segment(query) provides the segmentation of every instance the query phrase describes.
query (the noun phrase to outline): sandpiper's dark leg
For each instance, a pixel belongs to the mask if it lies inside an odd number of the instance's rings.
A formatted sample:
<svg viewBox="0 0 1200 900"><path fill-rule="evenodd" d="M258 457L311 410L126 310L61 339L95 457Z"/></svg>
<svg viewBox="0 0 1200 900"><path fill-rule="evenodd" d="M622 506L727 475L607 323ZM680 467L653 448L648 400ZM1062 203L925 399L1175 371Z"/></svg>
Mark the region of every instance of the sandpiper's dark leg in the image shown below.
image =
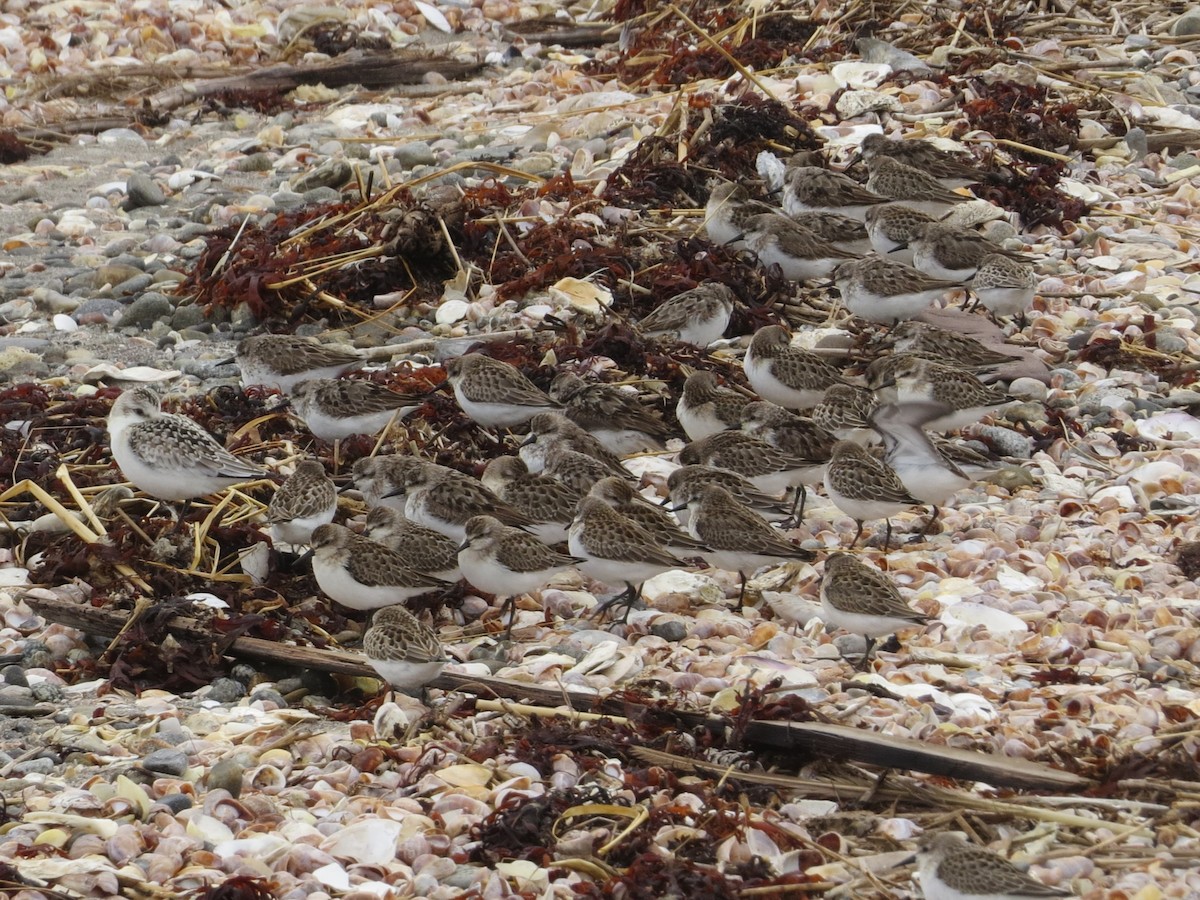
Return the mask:
<svg viewBox="0 0 1200 900"><path fill-rule="evenodd" d="M861 520L857 520L857 529L849 549L853 549L856 545L862 534L864 526L864 522Z"/></svg>
<svg viewBox="0 0 1200 900"><path fill-rule="evenodd" d="M921 529L917 536L920 539L925 538L931 528L937 521L940 515L940 507L931 504L932 514L930 518Z"/></svg>
<svg viewBox="0 0 1200 900"><path fill-rule="evenodd" d="M624 625L626 623L634 605L640 597L641 589L641 585L634 586L630 582L627 586L627 599L625 611L621 621Z"/></svg>
<svg viewBox="0 0 1200 900"><path fill-rule="evenodd" d="M864 635L864 639L866 642L864 653L858 667L860 671L864 671L868 668L872 652L876 643L875 639Z"/></svg>
<svg viewBox="0 0 1200 900"><path fill-rule="evenodd" d="M740 585L740 589L737 602L735 609L740 609L744 604L744 602L747 580L745 573L739 570Z"/></svg>
<svg viewBox="0 0 1200 900"><path fill-rule="evenodd" d="M885 541L883 549L886 553L890 546L890 540L892 529L890 518L885 519L886 526L885 535Z"/></svg>
<svg viewBox="0 0 1200 900"><path fill-rule="evenodd" d="M506 612L510 613L507 627L505 633L505 639L511 641L512 635L512 630L515 623L515 605L516 595L505 598L501 606L500 615L502 623Z"/></svg>

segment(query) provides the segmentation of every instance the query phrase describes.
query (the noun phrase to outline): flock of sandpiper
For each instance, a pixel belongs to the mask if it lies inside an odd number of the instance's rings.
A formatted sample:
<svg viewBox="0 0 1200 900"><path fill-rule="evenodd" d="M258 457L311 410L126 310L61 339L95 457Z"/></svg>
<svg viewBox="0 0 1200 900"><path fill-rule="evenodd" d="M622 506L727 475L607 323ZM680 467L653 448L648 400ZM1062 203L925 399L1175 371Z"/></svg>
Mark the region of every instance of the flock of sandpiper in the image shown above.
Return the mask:
<svg viewBox="0 0 1200 900"><path fill-rule="evenodd" d="M800 348L782 325L759 328L745 352L743 370L754 396L702 369L689 375L669 424L635 390L560 372L545 392L514 367L476 351L449 361L445 380L462 412L482 428L521 432L517 452L488 461L481 479L412 455L371 456L353 463L353 482L370 508L362 534L336 522L339 493L321 461L304 459L274 493L267 515L274 542L307 549L318 585L329 598L352 609L375 611L363 647L380 676L401 691L416 692L439 674L448 657L434 630L407 610L405 601L464 579L477 590L504 599L504 610L568 568L624 592L611 599L635 603L644 580L698 561L746 577L765 565L816 559L778 527L802 518L807 487L823 485L827 500L859 524L851 547L824 556L820 596L823 621L866 638L865 665L876 638L928 620L906 604L890 577L852 554L867 521L888 520L884 547L891 539L890 517L916 506L939 508L974 479L964 470L988 461L943 436L997 411L1012 398L979 378L1014 357L919 321L921 313L949 293L966 289L995 317L1022 316L1033 300L1036 277L1031 260L937 217L973 198L959 189L997 176L920 140L895 141L876 135L859 148L869 174L865 185L805 158L787 164L762 157L758 169L783 202L779 209L731 182L713 186L704 221L711 241L741 245L794 280L831 279L849 313L887 328L888 352L853 379L818 353ZM243 340L236 353L243 383L281 390L311 433L326 442L378 432L422 407L426 397L400 394L372 382L340 377L365 363L361 353L294 336L265 334ZM232 454L190 418L164 412L154 391L138 386L115 400L108 423L113 458L130 483L160 500L184 502L270 473ZM1061 896L996 856L945 835L934 835L919 855L926 897L973 896L990 883L1002 897ZM636 325L644 337L708 347L726 334L736 300L726 285L708 282L665 301ZM687 437L661 503L647 499L622 457L660 451L674 437Z"/></svg>

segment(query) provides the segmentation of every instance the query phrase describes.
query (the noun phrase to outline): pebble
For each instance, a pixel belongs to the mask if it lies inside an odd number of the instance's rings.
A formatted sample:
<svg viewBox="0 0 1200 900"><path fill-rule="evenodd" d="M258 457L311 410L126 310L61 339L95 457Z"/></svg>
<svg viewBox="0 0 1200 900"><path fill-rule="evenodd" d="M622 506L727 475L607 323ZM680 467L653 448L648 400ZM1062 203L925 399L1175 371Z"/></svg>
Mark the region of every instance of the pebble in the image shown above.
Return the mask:
<svg viewBox="0 0 1200 900"><path fill-rule="evenodd" d="M209 790L224 789L234 798L239 797L242 791L245 768L234 759L227 758L219 761L212 766L206 778L206 784Z"/></svg>
<svg viewBox="0 0 1200 900"><path fill-rule="evenodd" d="M149 771L177 777L182 775L188 770L188 759L187 754L179 750L167 749L161 749L150 752L142 759L141 764L143 768Z"/></svg>
<svg viewBox="0 0 1200 900"><path fill-rule="evenodd" d="M151 177L139 172L135 172L129 176L127 183L127 199L122 207L128 211L146 207L161 206L166 199L162 189Z"/></svg>
<svg viewBox="0 0 1200 900"><path fill-rule="evenodd" d="M245 696L245 686L236 680L231 678L220 677L214 680L207 693L205 698L218 703L233 703Z"/></svg>

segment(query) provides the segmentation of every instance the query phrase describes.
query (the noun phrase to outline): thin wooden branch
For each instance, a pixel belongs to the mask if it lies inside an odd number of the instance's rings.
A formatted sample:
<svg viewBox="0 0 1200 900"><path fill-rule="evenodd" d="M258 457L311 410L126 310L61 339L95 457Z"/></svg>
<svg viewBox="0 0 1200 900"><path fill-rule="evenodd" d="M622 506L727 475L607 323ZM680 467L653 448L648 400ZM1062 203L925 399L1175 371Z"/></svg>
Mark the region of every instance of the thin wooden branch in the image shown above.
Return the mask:
<svg viewBox="0 0 1200 900"><path fill-rule="evenodd" d="M1012 788L1064 791L1079 791L1090 783L1086 779L1033 762L990 755L874 733L863 729L820 723L791 723L753 720L744 727L743 740L748 747L860 762L891 769L905 769ZM521 700L543 707L561 707L593 713L610 713L635 720L644 716L674 718L687 728L704 727L725 731L731 723L697 712L644 706L624 697L606 697L597 694L494 677L445 672L430 686L475 694L482 697ZM377 677L361 654L282 644L255 638L237 637L225 649L225 653L256 660L360 677ZM123 614L53 598L29 597L25 601L38 615L100 636L113 637L125 622ZM176 617L166 625L170 631L196 641L218 639L211 627L192 619Z"/></svg>

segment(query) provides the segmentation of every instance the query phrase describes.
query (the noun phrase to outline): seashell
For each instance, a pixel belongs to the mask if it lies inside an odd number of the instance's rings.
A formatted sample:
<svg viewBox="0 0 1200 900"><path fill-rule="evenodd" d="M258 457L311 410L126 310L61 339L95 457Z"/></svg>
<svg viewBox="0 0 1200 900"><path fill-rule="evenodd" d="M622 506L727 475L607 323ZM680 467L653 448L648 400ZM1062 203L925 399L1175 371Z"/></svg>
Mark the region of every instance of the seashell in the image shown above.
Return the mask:
<svg viewBox="0 0 1200 900"><path fill-rule="evenodd" d="M125 368L120 368L109 363L101 363L89 369L80 377L84 383L97 383L107 379L118 381L149 383L171 380L180 377L183 373L178 370L164 370L146 366L132 366Z"/></svg>
<svg viewBox="0 0 1200 900"><path fill-rule="evenodd" d="M894 96L874 91L864 90L847 90L837 99L836 106L838 114L844 119L853 119L868 113L881 112L898 112L902 110L901 104Z"/></svg>
<svg viewBox="0 0 1200 900"><path fill-rule="evenodd" d="M455 323L465 318L470 308L470 303L460 299L451 299L443 302L439 305L435 314L435 320L438 324L447 325Z"/></svg>
<svg viewBox="0 0 1200 900"><path fill-rule="evenodd" d="M997 636L1008 634L1024 634L1028 632L1028 627L1022 619L1001 610L971 601L961 601L943 610L939 617L942 621L956 623L972 628L979 626L985 627L990 635Z"/></svg>
<svg viewBox="0 0 1200 900"><path fill-rule="evenodd" d="M455 30L444 14L431 4L420 0L413 0L413 4L430 26L447 34L452 34Z"/></svg>
<svg viewBox="0 0 1200 900"><path fill-rule="evenodd" d="M513 860L495 864L495 869L501 876L514 882L517 893L523 893L531 891L541 892L547 890L549 886L549 872L532 861L526 860Z"/></svg>
<svg viewBox="0 0 1200 900"><path fill-rule="evenodd" d="M1200 420L1183 411L1175 410L1155 414L1137 421L1135 425L1138 436L1165 447L1194 446L1200 441Z"/></svg>
<svg viewBox="0 0 1200 900"><path fill-rule="evenodd" d="M610 291L591 282L573 277L565 277L549 287L548 292L553 299L589 316L597 317L613 304L613 296Z"/></svg>
<svg viewBox="0 0 1200 900"><path fill-rule="evenodd" d="M62 313L57 313L52 318L52 324L56 331L63 332L68 332L77 330L79 325L72 316Z"/></svg>
<svg viewBox="0 0 1200 900"><path fill-rule="evenodd" d="M234 833L229 827L215 817L198 812L189 819L187 825L187 834L201 841L209 847L224 843L234 839Z"/></svg>
<svg viewBox="0 0 1200 900"><path fill-rule="evenodd" d="M871 63L856 61L836 63L830 70L830 74L836 83L838 87L860 90L873 88L884 82L892 74L893 68L885 63Z"/></svg>
<svg viewBox="0 0 1200 900"><path fill-rule="evenodd" d="M373 817L360 819L339 830L320 844L320 849L335 857L363 864L384 865L394 859L397 844L403 829L400 822Z"/></svg>
<svg viewBox="0 0 1200 900"><path fill-rule="evenodd" d="M316 880L330 889L344 892L350 889L350 876L344 867L337 863L331 863L315 870L311 873Z"/></svg>
<svg viewBox="0 0 1200 900"><path fill-rule="evenodd" d="M270 795L280 793L287 785L287 779L285 774L279 769L272 765L261 765L249 772L249 786L254 789Z"/></svg>
<svg viewBox="0 0 1200 900"><path fill-rule="evenodd" d="M23 823L42 825L63 826L78 832L85 832L98 835L106 840L110 839L118 832L118 823L102 818L93 818L77 815L48 812L28 812L22 818Z"/></svg>
<svg viewBox="0 0 1200 900"><path fill-rule="evenodd" d="M446 783L456 787L464 787L469 786L484 787L490 782L494 774L492 770L484 766L476 764L460 764L446 767L437 771L436 776Z"/></svg>

